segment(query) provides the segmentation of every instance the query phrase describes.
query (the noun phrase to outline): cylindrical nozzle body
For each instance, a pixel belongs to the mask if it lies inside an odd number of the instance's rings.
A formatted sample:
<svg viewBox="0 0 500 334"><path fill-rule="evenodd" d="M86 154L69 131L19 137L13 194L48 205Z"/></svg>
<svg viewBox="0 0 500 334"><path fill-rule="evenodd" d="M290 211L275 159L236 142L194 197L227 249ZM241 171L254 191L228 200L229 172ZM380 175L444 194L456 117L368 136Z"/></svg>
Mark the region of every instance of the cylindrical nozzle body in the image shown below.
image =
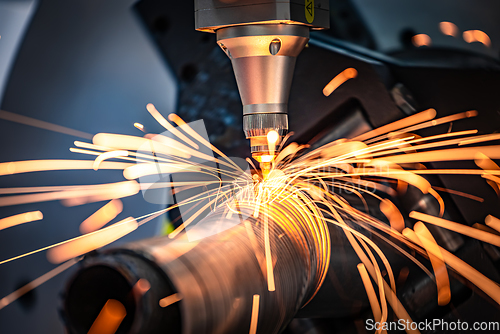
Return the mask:
<svg viewBox="0 0 500 334"><path fill-rule="evenodd" d="M217 30L217 42L231 60L243 106L243 126L246 137L251 140L251 150L253 155L269 154L269 149L265 137L269 131L274 130L282 137L288 132L288 123L287 114L289 94L295 65L296 58L309 40L309 27L303 25L283 24L251 24L224 28Z"/></svg>

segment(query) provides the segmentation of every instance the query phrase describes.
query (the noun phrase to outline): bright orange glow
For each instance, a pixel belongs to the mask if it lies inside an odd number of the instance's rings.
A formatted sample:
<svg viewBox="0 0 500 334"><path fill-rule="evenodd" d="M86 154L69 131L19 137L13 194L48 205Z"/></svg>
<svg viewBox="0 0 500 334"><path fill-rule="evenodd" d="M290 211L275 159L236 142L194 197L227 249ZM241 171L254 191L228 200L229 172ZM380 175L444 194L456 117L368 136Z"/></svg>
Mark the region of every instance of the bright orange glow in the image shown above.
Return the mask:
<svg viewBox="0 0 500 334"><path fill-rule="evenodd" d="M401 213L398 209L392 202L387 199L383 199L380 203L380 209L382 212L389 220L391 227L399 232L401 232L405 227L404 219Z"/></svg>
<svg viewBox="0 0 500 334"><path fill-rule="evenodd" d="M469 160L474 160L474 159L478 152L485 154L489 157L495 159L500 159L500 146L496 145L491 146L471 147L463 147L438 150L426 152L411 153L402 155L397 155L385 157L378 159L374 159L373 161L381 160L383 161L395 163L416 163L444 161Z"/></svg>
<svg viewBox="0 0 500 334"><path fill-rule="evenodd" d="M446 264L459 273L465 278L475 285L493 299L496 303L500 304L500 287L494 282L463 261L453 254L438 246ZM402 234L416 244L421 245L420 239L413 230L406 227ZM433 251L434 247L427 250ZM433 255L439 256L437 253Z"/></svg>
<svg viewBox="0 0 500 334"><path fill-rule="evenodd" d="M258 319L259 313L260 299L260 295L256 294L253 297L252 309L251 318L251 322L249 332L249 334L256 334L257 330Z"/></svg>
<svg viewBox="0 0 500 334"><path fill-rule="evenodd" d="M172 133L177 137L194 148L199 150L199 146L181 132L170 124L158 111L153 104L149 103L146 107L148 111L156 120L156 121L166 129Z"/></svg>
<svg viewBox="0 0 500 334"><path fill-rule="evenodd" d="M486 47L490 47L491 45L491 41L489 36L484 32L480 30L469 30L463 32L463 39L468 43L479 42L486 46Z"/></svg>
<svg viewBox="0 0 500 334"><path fill-rule="evenodd" d="M271 291L275 291L274 271L273 267L271 249L269 231L269 227L268 218L266 214L264 214L264 243L265 249L266 269L268 286L268 290Z"/></svg>
<svg viewBox="0 0 500 334"><path fill-rule="evenodd" d="M174 140L166 137L165 141L168 141L168 145L150 139L126 135L100 133L93 136L93 142L95 145L108 147L116 149L127 150L152 150L157 153L176 156L186 159L188 159L192 156L186 152L185 146Z"/></svg>
<svg viewBox="0 0 500 334"><path fill-rule="evenodd" d="M122 303L118 301L113 299L109 299L104 306L88 332L88 334L115 334L123 320L127 314L126 310Z"/></svg>
<svg viewBox="0 0 500 334"><path fill-rule="evenodd" d="M125 178L129 180L133 180L147 175L158 175L174 173L179 172L200 172L201 168L192 164L170 163L145 163L133 165L124 169L123 174Z"/></svg>
<svg viewBox="0 0 500 334"><path fill-rule="evenodd" d="M435 276L438 293L438 305L443 306L449 303L451 299L451 293L449 279L447 269L441 252L435 240L429 230L421 222L417 222L414 227L414 229L422 244L428 253Z"/></svg>
<svg viewBox="0 0 500 334"><path fill-rule="evenodd" d="M474 158L474 160L477 166L485 170L500 170L500 167L486 155L480 152L478 152Z"/></svg>
<svg viewBox="0 0 500 334"><path fill-rule="evenodd" d="M441 31L444 35L455 37L459 37L458 36L459 31L457 26L454 23L450 22L442 21L444 22L440 22L439 27Z"/></svg>
<svg viewBox="0 0 500 334"><path fill-rule="evenodd" d="M137 194L140 190L139 184L135 181L124 181L126 182L121 182L106 184L72 186L64 187L61 189L49 192L12 196L6 196L0 197L0 206L8 206L31 203L58 200L62 200L64 205L69 206L74 206L89 203L131 196Z"/></svg>
<svg viewBox="0 0 500 334"><path fill-rule="evenodd" d="M138 122L134 123L134 127L135 127L140 130L143 131L144 129L144 125L140 123L136 123Z"/></svg>
<svg viewBox="0 0 500 334"><path fill-rule="evenodd" d="M431 38L426 34L417 34L412 37L412 42L416 47L429 46L431 45Z"/></svg>
<svg viewBox="0 0 500 334"><path fill-rule="evenodd" d="M499 232L500 232L500 219L497 218L491 215L488 215L485 220L486 225L490 227Z"/></svg>
<svg viewBox="0 0 500 334"><path fill-rule="evenodd" d="M47 257L50 262L55 263L60 263L67 260L87 253L91 251L105 246L134 231L138 226L137 222L134 218L129 217L104 229L83 236L70 242L60 245L51 249L47 253Z"/></svg>
<svg viewBox="0 0 500 334"><path fill-rule="evenodd" d="M73 266L73 265L77 263L82 259L72 259L53 269L36 279L18 289L0 300L0 310L7 306L25 294L39 286L44 283Z"/></svg>
<svg viewBox="0 0 500 334"><path fill-rule="evenodd" d="M1 230L18 225L43 219L43 215L42 212L38 211L34 211L30 212L27 212L0 219L0 230Z"/></svg>
<svg viewBox="0 0 500 334"><path fill-rule="evenodd" d="M323 90L323 94L328 97L332 94L332 92L348 80L351 79L356 78L358 73L356 69L352 68L347 68L336 76L325 86Z"/></svg>
<svg viewBox="0 0 500 334"><path fill-rule="evenodd" d="M182 300L182 298L180 294L176 293L176 294L171 295L164 298L159 301L159 305L164 308L173 304L181 300Z"/></svg>
<svg viewBox="0 0 500 334"><path fill-rule="evenodd" d="M116 217L120 213L122 212L123 206L122 202L118 199L114 199L102 207L89 217L80 224L80 232L83 234L93 232L99 229Z"/></svg>
<svg viewBox="0 0 500 334"><path fill-rule="evenodd" d="M409 215L410 217L415 219L424 221L440 227L448 229L479 240L489 243L498 247L500 247L500 236L495 235L487 232L475 229L466 225L461 224L440 218L418 212L412 211Z"/></svg>
<svg viewBox="0 0 500 334"><path fill-rule="evenodd" d="M137 294L141 296L145 294L146 292L150 290L151 286L150 282L146 279L142 278L138 280L134 286L133 289Z"/></svg>
<svg viewBox="0 0 500 334"><path fill-rule="evenodd" d="M366 268L363 263L360 263L356 266L359 272L368 297L374 318L375 321L380 321L381 317L381 311L380 306L378 302L376 294L371 281L368 275Z"/></svg>
<svg viewBox="0 0 500 334"><path fill-rule="evenodd" d="M432 109L428 109L416 114L378 128L367 132L352 139L354 141L364 141L368 139L404 128L426 121L433 119L436 115L436 110Z"/></svg>
<svg viewBox="0 0 500 334"><path fill-rule="evenodd" d="M65 134L77 137L88 139L92 139L92 134L76 130L62 126L39 120L29 117L6 111L0 110L0 119L4 119L10 121L35 127L51 131Z"/></svg>
<svg viewBox="0 0 500 334"><path fill-rule="evenodd" d="M17 161L0 163L0 176L5 175L9 175L23 173L45 171L68 170L78 170L93 169L94 161L88 160L28 160L26 161ZM105 162L100 165L100 169L123 169L133 164L117 162Z"/></svg>
<svg viewBox="0 0 500 334"><path fill-rule="evenodd" d="M127 157L128 155L128 151L120 150L116 150L118 151L114 151L106 152L101 154L96 158L94 162L93 167L94 170L98 170L100 165L104 160L112 158L123 157Z"/></svg>
<svg viewBox="0 0 500 334"><path fill-rule="evenodd" d="M275 147L279 139L279 135L276 131L272 130L270 131L269 131L267 135L267 139L270 156L274 158L275 152Z"/></svg>

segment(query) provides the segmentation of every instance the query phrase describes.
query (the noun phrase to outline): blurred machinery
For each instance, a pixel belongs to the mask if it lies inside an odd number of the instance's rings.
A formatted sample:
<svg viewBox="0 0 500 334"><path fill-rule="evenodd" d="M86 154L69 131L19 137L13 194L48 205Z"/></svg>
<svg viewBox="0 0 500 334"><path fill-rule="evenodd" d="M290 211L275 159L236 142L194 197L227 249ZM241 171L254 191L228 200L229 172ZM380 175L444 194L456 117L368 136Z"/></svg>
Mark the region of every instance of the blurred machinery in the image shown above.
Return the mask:
<svg viewBox="0 0 500 334"><path fill-rule="evenodd" d="M406 49L390 54L374 52L375 40L352 3L347 1L334 1L329 5L327 1L312 1L318 21L308 22L302 1L254 1L243 16L238 16L238 1L196 1L196 22L193 18L192 1L141 0L134 7L179 80L179 115L188 121L204 119L211 141L229 155L242 156L265 154L269 149L261 139L267 129L279 129L282 136L290 128L295 134L292 140L317 146L341 138L355 135L427 108L436 108L440 117L474 108L479 111L479 117L452 124L454 131L476 128L482 133L500 132L499 96L496 89L500 86L500 64L498 60L481 54L450 49L412 47L411 34L405 40ZM365 333L364 321L371 316L362 283L356 270L357 257L335 227L330 227L333 254L327 278L314 298L304 308L315 282L309 250L287 242L283 246L283 259L277 275L284 289L271 296L263 290L263 276L244 240L236 247L231 243L221 246L206 239L193 251L172 259L158 256L173 247L163 238L145 240L119 248L89 254L68 284L64 297L64 320L69 333L85 333L108 298L120 299L129 313L117 333L246 333L250 322L249 295L260 293L264 300L258 333ZM500 312L486 297L479 294L458 276L451 276L452 302L447 307L438 306L434 282L412 263L388 247L384 251L390 259L398 276L398 296L415 321L438 318L448 321L497 321ZM457 188L457 178L442 175L431 178L433 183L470 193L485 194L484 202L472 207L466 198L445 196L448 218L470 225L483 219L487 214L500 215L497 195L480 180L463 178ZM433 231L442 246L475 266L495 281L500 281L500 251L496 248L435 227ZM183 292L185 299L169 308L159 308L157 299L139 299L130 291L140 277L147 278L151 285L150 294L157 296ZM395 200L401 211L407 213L415 209L432 214L438 210L428 198L410 192ZM349 67L355 68L359 74L356 80L349 81L329 97L322 95L323 88L335 75ZM257 54L244 46L263 37L264 41ZM330 31L309 33L309 27L326 28L331 17L335 18ZM447 132L446 125L423 131L425 135ZM201 30L217 30L217 37L194 31L194 25ZM241 131L242 123L245 128L245 136L251 139L251 151ZM274 24L276 20L294 21L299 24ZM308 37L310 42L295 62L295 58L307 42ZM264 25L245 25L250 22L274 23ZM349 19L340 20L341 13L348 13ZM375 217L381 215L377 208L371 208ZM206 262L208 252L214 262ZM260 71L268 65L273 71ZM239 230L232 237L239 241ZM253 76L265 72L269 77ZM276 65L281 54L286 58ZM447 166L443 162L433 167Z"/></svg>

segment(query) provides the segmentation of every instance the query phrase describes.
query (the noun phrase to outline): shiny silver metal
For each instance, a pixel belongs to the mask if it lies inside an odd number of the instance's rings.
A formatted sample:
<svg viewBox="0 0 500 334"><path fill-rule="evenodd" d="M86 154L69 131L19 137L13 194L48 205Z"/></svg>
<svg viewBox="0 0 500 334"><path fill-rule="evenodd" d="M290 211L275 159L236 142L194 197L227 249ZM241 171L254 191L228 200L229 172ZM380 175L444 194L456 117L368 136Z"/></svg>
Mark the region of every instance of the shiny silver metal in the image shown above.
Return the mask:
<svg viewBox="0 0 500 334"><path fill-rule="evenodd" d="M206 227L229 223L234 226L225 231L200 240L190 242L185 238L170 239L166 236L137 242L119 248L88 255L79 271L69 283L65 302L68 330L73 334L87 333L90 324L83 321L81 312L69 312L68 306L76 305L90 314L98 314L103 300L113 298L125 302L129 300L130 318L126 318L129 334L146 333L137 325L146 326L143 319L154 319L159 323L155 332L169 332L173 329L162 325L169 321L176 328L183 328L172 333L193 334L248 334L250 326L254 294L260 296L257 333L268 334L280 333L298 311L315 293L321 283L318 269L322 255L315 238L315 231L306 228L306 219L300 215L283 225L269 218L269 238L273 256L276 261L273 272L276 290L269 292L265 263L263 222L254 218L251 212L241 212L249 218L243 219L238 213L229 218L223 205L202 220ZM140 277L150 280L151 288L143 297L131 298L129 292L111 289L94 291L91 285L112 279L126 281L131 289ZM175 305L162 308L158 305L159 300L175 292L183 298ZM277 201L269 205L269 210L287 211L294 207ZM102 270L103 265L111 270L113 277L106 271ZM97 275L86 275L90 272Z"/></svg>
<svg viewBox="0 0 500 334"><path fill-rule="evenodd" d="M217 30L217 41L219 45L231 60L242 102L244 118L243 127L246 137L251 140L252 154L268 154L267 143L261 138L257 140L260 144L252 143L252 138L266 136L269 131L276 130L280 136L284 136L288 130L287 112L289 95L296 58L308 42L309 38L309 27L302 25L280 24L255 24L253 25L235 26Z"/></svg>

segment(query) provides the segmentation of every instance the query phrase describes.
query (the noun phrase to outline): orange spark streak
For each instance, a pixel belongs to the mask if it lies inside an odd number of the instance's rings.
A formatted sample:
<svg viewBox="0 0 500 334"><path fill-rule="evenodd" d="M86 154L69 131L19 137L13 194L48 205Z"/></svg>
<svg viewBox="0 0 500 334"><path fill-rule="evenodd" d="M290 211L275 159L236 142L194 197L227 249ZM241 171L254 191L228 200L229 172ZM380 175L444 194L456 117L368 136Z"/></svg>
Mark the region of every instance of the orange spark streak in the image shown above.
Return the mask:
<svg viewBox="0 0 500 334"><path fill-rule="evenodd" d="M168 141L169 145L145 138L126 135L103 133L98 133L93 138L93 143L100 146L110 147L116 149L131 150L135 150L135 151L153 148L155 152L167 155L177 156L183 158L188 159L191 157L184 148L185 146L173 139L165 137L165 141Z"/></svg>
<svg viewBox="0 0 500 334"><path fill-rule="evenodd" d="M437 226L460 233L467 236L489 243L496 246L500 247L500 236L494 235L490 233L470 227L466 225L461 224L415 211L412 211L409 215L410 217L415 219L424 221Z"/></svg>
<svg viewBox="0 0 500 334"><path fill-rule="evenodd" d="M93 169L94 160L58 160L56 159L52 160L48 159L46 160L32 160L8 162L0 163L0 176L32 172L64 170L76 170ZM123 169L134 164L117 162L103 162L100 167L102 169Z"/></svg>
<svg viewBox="0 0 500 334"><path fill-rule="evenodd" d="M470 138L464 139L457 145L461 146L464 145L468 145L472 144L486 141L490 141L499 140L500 138L500 134L489 134L485 135L477 136Z"/></svg>
<svg viewBox="0 0 500 334"><path fill-rule="evenodd" d="M88 334L115 334L123 320L127 314L126 310L122 303L118 301L113 299L109 299L104 306L88 332Z"/></svg>
<svg viewBox="0 0 500 334"><path fill-rule="evenodd" d="M485 220L486 225L494 229L499 232L500 232L500 219L497 218L491 215L488 215Z"/></svg>
<svg viewBox="0 0 500 334"><path fill-rule="evenodd" d="M249 334L256 334L257 330L258 319L259 311L260 299L260 295L256 294L253 297L252 309L251 318L251 322L249 332Z"/></svg>
<svg viewBox="0 0 500 334"><path fill-rule="evenodd" d="M158 111L153 104L149 103L146 107L149 113L154 117L156 121L166 129L172 133L177 137L187 143L191 146L196 149L199 149L199 146L181 132L169 123Z"/></svg>
<svg viewBox="0 0 500 334"><path fill-rule="evenodd" d="M380 321L381 317L381 311L376 294L371 281L366 270L366 268L363 263L358 263L357 267L363 282L370 304L375 321Z"/></svg>
<svg viewBox="0 0 500 334"><path fill-rule="evenodd" d="M397 208L391 201L387 199L383 199L380 203L380 209L382 212L389 220L391 227L399 232L400 232L405 228L405 224L404 219L401 213Z"/></svg>
<svg viewBox="0 0 500 334"><path fill-rule="evenodd" d="M164 298L159 301L159 303L160 307L164 308L182 300L182 296L178 293L171 295Z"/></svg>
<svg viewBox="0 0 500 334"><path fill-rule="evenodd" d="M142 278L140 278L133 287L132 290L136 292L137 294L141 296L145 294L146 292L150 290L151 286L150 282L146 279Z"/></svg>
<svg viewBox="0 0 500 334"><path fill-rule="evenodd" d="M113 219L120 213L122 212L123 206L122 202L118 199L114 199L102 207L82 222L79 229L82 234L85 234L96 231L105 225Z"/></svg>
<svg viewBox="0 0 500 334"><path fill-rule="evenodd" d="M198 166L194 166L189 164L173 163L143 163L139 164L133 165L124 169L123 174L126 179L131 180L139 178L144 176L151 175L155 175L168 174L182 172L200 172L201 168Z"/></svg>
<svg viewBox="0 0 500 334"><path fill-rule="evenodd" d="M138 226L137 222L133 217L129 217L117 223L116 223L105 229L97 231L93 233L84 235L84 236L53 248L47 252L47 257L50 262L55 263L59 263L86 253L109 244L134 231Z"/></svg>
<svg viewBox="0 0 500 334"><path fill-rule="evenodd" d="M491 40L489 36L484 32L480 30L469 30L463 32L463 36L464 40L468 43L479 42L486 46L486 47L490 47L491 45Z"/></svg>
<svg viewBox="0 0 500 334"><path fill-rule="evenodd" d="M455 37L459 37L458 36L459 31L457 26L453 23L444 21L439 23L439 27L441 31L444 35Z"/></svg>
<svg viewBox="0 0 500 334"><path fill-rule="evenodd" d="M335 90L344 83L350 79L356 78L358 73L356 69L352 68L347 68L336 76L325 86L323 90L323 94L327 97L331 95L334 90Z"/></svg>
<svg viewBox="0 0 500 334"><path fill-rule="evenodd" d="M478 152L474 159L475 162L477 166L485 170L500 170L500 167L487 156L485 154Z"/></svg>
<svg viewBox="0 0 500 334"><path fill-rule="evenodd" d="M0 197L0 206L8 206L31 203L58 200L62 200L64 205L72 206L101 201L131 196L137 194L140 190L139 184L135 181L124 181L115 183L71 187L66 190L43 193Z"/></svg>
<svg viewBox="0 0 500 334"><path fill-rule="evenodd" d="M79 240L83 238L87 238L89 235L93 235L114 227L119 224L125 224L129 222L126 220L120 223L117 223L101 230L89 233L89 234L77 237L63 241L31 251L23 254L0 261L0 265L32 255L52 248L72 242L76 240ZM140 226L157 217L164 213L169 211L174 208L178 207L178 205L174 205L165 209L159 210L155 212L144 215L140 217L136 218L136 220L142 219L138 225ZM173 241L171 244L175 244ZM159 256L156 253L155 256Z"/></svg>
<svg viewBox="0 0 500 334"><path fill-rule="evenodd" d="M268 290L271 291L275 291L275 285L273 268L271 251L269 235L269 225L267 213L265 214L264 215L264 240L265 248L266 268L267 276Z"/></svg>
<svg viewBox="0 0 500 334"><path fill-rule="evenodd" d="M483 291L500 305L500 286L463 261L453 254L438 246L446 264ZM407 228L403 231L403 235L413 242L418 245L420 244L420 240L413 230ZM433 251L431 247L430 251Z"/></svg>
<svg viewBox="0 0 500 334"><path fill-rule="evenodd" d="M6 111L0 110L0 118L6 120L39 128L45 129L51 131L65 134L87 139L92 139L92 134L76 130L62 126L43 121L29 117Z"/></svg>
<svg viewBox="0 0 500 334"><path fill-rule="evenodd" d="M104 160L112 158L121 157L127 157L128 155L128 151L120 150L116 150L118 151L112 151L103 153L98 156L95 160L93 165L93 169L97 171L98 170L100 165Z"/></svg>
<svg viewBox="0 0 500 334"><path fill-rule="evenodd" d="M273 130L272 130L268 132L267 137L268 146L270 154L271 157L274 158L275 151L275 147L278 140L279 140L279 136L277 132Z"/></svg>
<svg viewBox="0 0 500 334"><path fill-rule="evenodd" d="M25 294L39 286L54 277L68 269L72 266L80 261L82 259L72 259L68 261L53 269L45 274L34 280L8 295L0 300L0 310L7 306Z"/></svg>
<svg viewBox="0 0 500 334"><path fill-rule="evenodd" d="M431 45L431 38L426 34L417 34L412 37L412 42L416 47L429 46Z"/></svg>
<svg viewBox="0 0 500 334"><path fill-rule="evenodd" d="M144 131L144 125L140 123L136 123L138 122L134 123L134 127L135 127L140 130L143 131Z"/></svg>
<svg viewBox="0 0 500 334"><path fill-rule="evenodd" d="M449 279L444 259L434 238L424 224L420 222L417 222L414 227L415 232L419 238L423 247L428 253L429 257L435 276L438 295L438 305L443 306L448 304L451 299L451 293Z"/></svg>
<svg viewBox="0 0 500 334"><path fill-rule="evenodd" d="M41 211L31 211L33 212L28 212L15 215L0 219L0 230L26 223L35 221L43 219L43 215Z"/></svg>
<svg viewBox="0 0 500 334"><path fill-rule="evenodd" d="M383 161L395 163L415 163L444 161L467 160L474 160L478 152L485 154L491 158L496 159L500 159L500 146L496 145L490 146L468 147L463 147L439 150L427 152L410 153L408 154L392 156L374 159L372 163L376 161Z"/></svg>
<svg viewBox="0 0 500 334"><path fill-rule="evenodd" d="M432 109L429 109L413 115L394 122L370 131L351 139L354 141L364 141L380 135L395 131L413 125L426 121L433 119L436 115L436 110Z"/></svg>

